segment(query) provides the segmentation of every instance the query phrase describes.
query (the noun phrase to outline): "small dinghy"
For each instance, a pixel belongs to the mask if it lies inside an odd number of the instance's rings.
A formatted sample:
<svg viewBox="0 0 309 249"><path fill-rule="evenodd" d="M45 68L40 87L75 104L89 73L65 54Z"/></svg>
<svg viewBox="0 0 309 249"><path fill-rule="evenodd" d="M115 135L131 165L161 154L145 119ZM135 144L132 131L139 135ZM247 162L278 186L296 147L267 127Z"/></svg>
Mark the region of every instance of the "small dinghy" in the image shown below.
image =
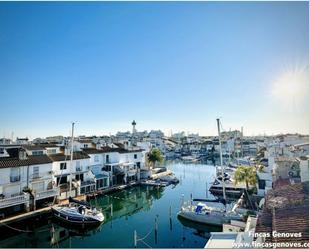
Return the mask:
<svg viewBox="0 0 309 249"><path fill-rule="evenodd" d="M69 200L69 205L52 207L52 210L55 217L60 220L69 223L73 224L88 225L96 225L102 223L104 220L104 216L100 209L92 208L88 203L76 200L70 197Z"/></svg>

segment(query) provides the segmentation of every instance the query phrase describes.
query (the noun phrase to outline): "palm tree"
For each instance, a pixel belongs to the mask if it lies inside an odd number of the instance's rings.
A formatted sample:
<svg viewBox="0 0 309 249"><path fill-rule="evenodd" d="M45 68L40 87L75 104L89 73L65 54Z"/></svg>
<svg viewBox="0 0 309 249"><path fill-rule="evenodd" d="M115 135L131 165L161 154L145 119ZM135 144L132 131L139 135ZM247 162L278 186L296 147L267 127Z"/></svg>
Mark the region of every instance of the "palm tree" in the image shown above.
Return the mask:
<svg viewBox="0 0 309 249"><path fill-rule="evenodd" d="M240 165L236 170L234 174L235 185L241 182L245 182L246 186L246 190L250 189L249 188L249 185L256 185L258 180L257 171L258 170L257 167L253 166L246 166Z"/></svg>
<svg viewBox="0 0 309 249"><path fill-rule="evenodd" d="M151 166L153 169L158 161L160 164L163 160L163 157L161 151L159 149L155 148L153 149L148 153L147 157L147 161L150 167Z"/></svg>

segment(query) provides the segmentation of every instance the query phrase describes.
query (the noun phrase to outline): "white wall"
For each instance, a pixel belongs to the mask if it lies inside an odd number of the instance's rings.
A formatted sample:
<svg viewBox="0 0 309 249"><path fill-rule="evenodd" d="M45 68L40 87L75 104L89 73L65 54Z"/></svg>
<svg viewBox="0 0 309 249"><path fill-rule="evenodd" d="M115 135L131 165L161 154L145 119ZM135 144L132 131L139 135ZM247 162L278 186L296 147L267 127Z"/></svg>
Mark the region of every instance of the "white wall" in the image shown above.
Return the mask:
<svg viewBox="0 0 309 249"><path fill-rule="evenodd" d="M47 163L49 164L45 164L33 165L29 166L29 187L33 189L34 191L38 192L47 190L48 184L50 183L52 184L53 177L52 174L52 163ZM39 178L33 178L34 174L33 176L34 169L35 167L39 167ZM40 186L40 187L37 186L41 185Z"/></svg>
<svg viewBox="0 0 309 249"><path fill-rule="evenodd" d="M109 163L117 163L119 162L119 153L117 152L110 152L102 154L103 156L103 161L104 163L108 163L106 160L106 155L109 155Z"/></svg>
<svg viewBox="0 0 309 249"><path fill-rule="evenodd" d="M12 195L16 195L20 193L22 193L22 191L27 185L27 177L28 179L29 186L31 189L34 185L38 186L40 184L34 184L37 183L41 183L41 187L43 184L43 189L39 189L42 190L40 191L47 190L48 183L52 181L52 175L50 172L52 169L52 163L48 163L50 164L43 164L33 165L27 166L15 167L13 168L19 169L20 175L20 181L14 182L10 182L11 170L11 168L4 168L0 169L0 186L2 186L2 193L6 196L4 197L9 197ZM35 167L39 167L39 178L33 179L33 168ZM28 176L29 173L29 178Z"/></svg>
<svg viewBox="0 0 309 249"><path fill-rule="evenodd" d="M72 164L72 168L70 160L64 161L59 161L53 162L52 167L52 169L54 173L54 181L56 181L57 176L67 174L73 173L72 174L76 173L76 170L77 162L80 162L80 166L83 172L84 171L90 170L87 168L90 166L90 162L89 158L84 158L86 159L73 160ZM62 170L60 170L60 164L62 163L66 163L67 165L66 169ZM70 175L68 176L68 180L69 182ZM74 176L74 174L72 177L73 180Z"/></svg>
<svg viewBox="0 0 309 249"><path fill-rule="evenodd" d="M130 162L131 163L135 163L140 162L141 169L142 168L144 168L145 164L145 157L143 153L141 152L132 152L128 153L123 153L119 154L119 163L126 163ZM137 155L137 157L135 160L134 155Z"/></svg>
<svg viewBox="0 0 309 249"><path fill-rule="evenodd" d="M11 183L10 181L11 169L12 168L4 168L0 169L0 184L2 187L2 194L4 194L6 198L7 197L11 197L11 195L15 195L21 193L23 188L26 186L26 178L27 176L26 171L26 167L15 167L19 169L20 175L20 181Z"/></svg>
<svg viewBox="0 0 309 249"><path fill-rule="evenodd" d="M309 160L301 160L300 163L300 172L301 182L309 181Z"/></svg>

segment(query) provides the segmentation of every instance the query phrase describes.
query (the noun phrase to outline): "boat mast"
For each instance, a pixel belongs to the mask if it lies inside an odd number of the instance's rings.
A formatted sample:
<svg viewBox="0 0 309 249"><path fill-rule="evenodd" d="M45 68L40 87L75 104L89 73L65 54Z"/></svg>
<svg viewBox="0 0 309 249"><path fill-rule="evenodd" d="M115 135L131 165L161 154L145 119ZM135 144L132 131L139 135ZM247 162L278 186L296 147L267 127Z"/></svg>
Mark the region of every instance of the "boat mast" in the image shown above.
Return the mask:
<svg viewBox="0 0 309 249"><path fill-rule="evenodd" d="M222 176L222 181L223 195L223 199L226 200L225 185L225 180L224 182L225 177L224 175L225 167L223 166L222 151L221 137L220 126L220 120L218 117L217 121L218 133L219 139L220 155L220 160Z"/></svg>
<svg viewBox="0 0 309 249"><path fill-rule="evenodd" d="M71 197L72 183L72 174L73 158L73 150L74 146L73 148L74 136L74 127L75 123L73 121L72 123L72 127L71 142L71 148L70 163L70 172L69 170L70 175L69 188L70 194L69 194Z"/></svg>

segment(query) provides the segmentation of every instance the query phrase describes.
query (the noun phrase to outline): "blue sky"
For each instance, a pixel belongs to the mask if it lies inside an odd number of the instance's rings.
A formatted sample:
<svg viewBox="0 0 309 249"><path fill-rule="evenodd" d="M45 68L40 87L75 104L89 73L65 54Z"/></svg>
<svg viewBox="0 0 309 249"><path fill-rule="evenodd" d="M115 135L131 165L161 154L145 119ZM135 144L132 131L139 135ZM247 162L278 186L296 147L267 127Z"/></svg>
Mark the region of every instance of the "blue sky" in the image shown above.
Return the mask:
<svg viewBox="0 0 309 249"><path fill-rule="evenodd" d="M0 2L0 102L1 106L0 127L0 136L10 136L11 132L16 136L28 136L32 138L58 134L69 135L70 121L77 121L77 134L96 135L114 133L118 130L131 130L130 122L135 118L138 130L160 129L168 133L182 130L207 135L216 134L216 118L221 117L224 129L244 127L245 135L267 133L294 132L309 133L309 88L309 26L309 3L271 2L96 2L89 3L76 2Z"/></svg>

